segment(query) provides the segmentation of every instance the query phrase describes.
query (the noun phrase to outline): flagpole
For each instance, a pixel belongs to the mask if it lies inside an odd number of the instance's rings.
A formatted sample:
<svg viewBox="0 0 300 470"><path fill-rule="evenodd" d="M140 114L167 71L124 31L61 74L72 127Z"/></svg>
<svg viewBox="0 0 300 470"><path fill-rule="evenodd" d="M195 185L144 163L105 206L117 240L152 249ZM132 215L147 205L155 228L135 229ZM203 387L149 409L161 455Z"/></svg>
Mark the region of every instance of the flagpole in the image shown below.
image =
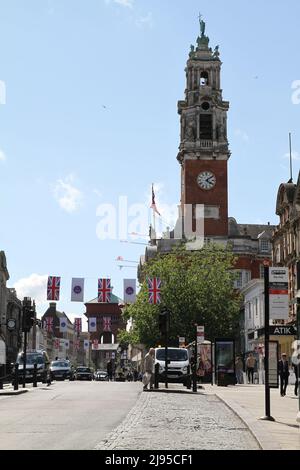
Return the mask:
<svg viewBox="0 0 300 470"><path fill-rule="evenodd" d="M153 207L153 230L156 238L156 221L155 214L155 210Z"/></svg>
<svg viewBox="0 0 300 470"><path fill-rule="evenodd" d="M156 225L155 210L155 206L153 204L155 203L154 196L154 185L152 182L152 203L153 219L153 232L155 236L156 239ZM152 233L151 235L151 240L152 238Z"/></svg>

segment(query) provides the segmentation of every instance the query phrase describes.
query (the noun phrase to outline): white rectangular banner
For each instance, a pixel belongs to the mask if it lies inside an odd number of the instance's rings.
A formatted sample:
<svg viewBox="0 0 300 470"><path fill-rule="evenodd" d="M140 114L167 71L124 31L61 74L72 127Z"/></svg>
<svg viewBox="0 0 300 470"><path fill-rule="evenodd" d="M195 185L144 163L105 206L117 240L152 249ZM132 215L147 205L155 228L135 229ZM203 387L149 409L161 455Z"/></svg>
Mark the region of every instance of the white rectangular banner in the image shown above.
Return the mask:
<svg viewBox="0 0 300 470"><path fill-rule="evenodd" d="M84 300L84 278L72 278L71 300L73 302L83 302Z"/></svg>
<svg viewBox="0 0 300 470"><path fill-rule="evenodd" d="M136 279L124 279L124 302L127 303L134 303L136 300Z"/></svg>
<svg viewBox="0 0 300 470"><path fill-rule="evenodd" d="M61 317L63 318L60 318L60 332L67 332L67 321L65 317Z"/></svg>
<svg viewBox="0 0 300 470"><path fill-rule="evenodd" d="M89 350L89 346L90 344L89 340L84 340L84 350Z"/></svg>
<svg viewBox="0 0 300 470"><path fill-rule="evenodd" d="M97 322L95 317L90 317L89 320L89 332L96 332L97 330Z"/></svg>
<svg viewBox="0 0 300 470"><path fill-rule="evenodd" d="M270 315L270 319L281 320L285 320L289 318L289 306L288 283L288 268L276 267L270 267L269 270L269 297Z"/></svg>
<svg viewBox="0 0 300 470"><path fill-rule="evenodd" d="M99 344L99 340L96 339L92 341L92 350L99 350L100 345Z"/></svg>
<svg viewBox="0 0 300 470"><path fill-rule="evenodd" d="M204 330L205 330L204 326L197 326L197 344L201 344L203 343L205 339L205 338L204 334L205 336Z"/></svg>
<svg viewBox="0 0 300 470"><path fill-rule="evenodd" d="M70 341L68 340L64 340L64 344L65 350L68 350L70 346Z"/></svg>

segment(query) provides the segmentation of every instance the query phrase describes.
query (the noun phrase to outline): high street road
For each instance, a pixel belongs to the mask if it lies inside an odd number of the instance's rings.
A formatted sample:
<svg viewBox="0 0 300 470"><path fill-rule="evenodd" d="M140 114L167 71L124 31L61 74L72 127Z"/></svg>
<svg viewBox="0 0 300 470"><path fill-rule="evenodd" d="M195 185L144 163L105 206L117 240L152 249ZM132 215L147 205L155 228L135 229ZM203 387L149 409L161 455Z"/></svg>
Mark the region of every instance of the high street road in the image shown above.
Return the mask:
<svg viewBox="0 0 300 470"><path fill-rule="evenodd" d="M29 392L16 396L0 396L0 449L32 449L36 450L53 449L93 449L112 429L120 424L135 403L141 388L141 383L97 382L67 382L53 382L51 386L40 386L34 390L28 384Z"/></svg>

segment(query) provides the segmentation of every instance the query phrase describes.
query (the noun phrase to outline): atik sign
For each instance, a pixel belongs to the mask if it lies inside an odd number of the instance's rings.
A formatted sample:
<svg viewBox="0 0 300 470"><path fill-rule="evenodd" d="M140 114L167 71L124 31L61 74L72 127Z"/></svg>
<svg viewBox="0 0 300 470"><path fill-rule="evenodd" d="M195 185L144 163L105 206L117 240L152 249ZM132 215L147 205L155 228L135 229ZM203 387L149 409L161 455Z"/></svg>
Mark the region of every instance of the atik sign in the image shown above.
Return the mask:
<svg viewBox="0 0 300 470"><path fill-rule="evenodd" d="M201 344L204 343L205 340L204 331L205 330L204 326L197 326L197 344Z"/></svg>
<svg viewBox="0 0 300 470"><path fill-rule="evenodd" d="M269 270L269 291L270 313L270 319L281 320L288 319L289 315L289 308L288 285L288 268L275 267L271 267Z"/></svg>

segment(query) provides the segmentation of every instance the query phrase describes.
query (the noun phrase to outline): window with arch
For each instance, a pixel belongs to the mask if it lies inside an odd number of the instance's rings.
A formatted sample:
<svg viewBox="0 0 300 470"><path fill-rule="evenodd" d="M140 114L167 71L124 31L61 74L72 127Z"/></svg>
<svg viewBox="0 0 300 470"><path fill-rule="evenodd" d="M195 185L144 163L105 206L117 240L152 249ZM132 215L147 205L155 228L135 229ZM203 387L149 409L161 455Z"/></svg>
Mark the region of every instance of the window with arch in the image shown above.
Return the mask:
<svg viewBox="0 0 300 470"><path fill-rule="evenodd" d="M209 78L208 73L207 71L203 71L202 73L201 71L200 80L200 86L205 86L209 84Z"/></svg>

